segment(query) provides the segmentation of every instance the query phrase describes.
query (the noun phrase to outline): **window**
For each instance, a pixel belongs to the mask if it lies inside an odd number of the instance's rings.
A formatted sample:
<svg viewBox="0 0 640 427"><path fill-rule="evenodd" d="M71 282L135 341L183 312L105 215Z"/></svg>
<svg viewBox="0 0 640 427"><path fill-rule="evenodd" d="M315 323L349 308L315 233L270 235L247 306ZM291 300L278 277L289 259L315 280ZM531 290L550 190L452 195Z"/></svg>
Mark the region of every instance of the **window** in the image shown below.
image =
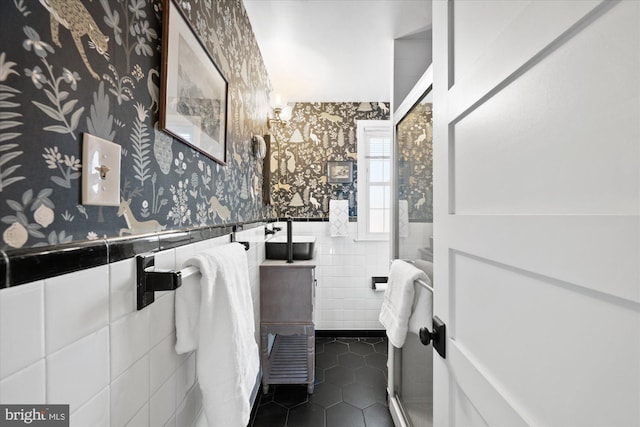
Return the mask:
<svg viewBox="0 0 640 427"><path fill-rule="evenodd" d="M391 210L391 145L392 137L390 120L359 120L357 124L358 166L358 203L357 207L358 221L358 240L387 240L389 235Z"/></svg>

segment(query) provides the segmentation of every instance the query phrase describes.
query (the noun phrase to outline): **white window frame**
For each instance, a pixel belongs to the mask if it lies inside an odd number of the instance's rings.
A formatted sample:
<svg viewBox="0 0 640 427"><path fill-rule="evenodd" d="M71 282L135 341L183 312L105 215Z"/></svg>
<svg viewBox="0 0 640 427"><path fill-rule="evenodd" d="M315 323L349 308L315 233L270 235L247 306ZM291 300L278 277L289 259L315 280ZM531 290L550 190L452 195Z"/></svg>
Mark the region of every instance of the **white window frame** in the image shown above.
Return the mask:
<svg viewBox="0 0 640 427"><path fill-rule="evenodd" d="M393 144L392 125L390 120L357 120L357 147L358 167L357 190L357 240L375 240L382 241L389 240L390 232L374 233L369 231L369 208L370 210L369 190L370 186L368 169L369 167L369 160L366 155L368 151L366 148L367 141L365 132L370 131L382 131L388 133L390 143L389 152L389 165L390 171L388 185L389 183L389 198L391 198L391 187L392 183L391 176L391 168ZM389 221L391 221L391 200L389 200ZM391 229L391 223L387 229Z"/></svg>

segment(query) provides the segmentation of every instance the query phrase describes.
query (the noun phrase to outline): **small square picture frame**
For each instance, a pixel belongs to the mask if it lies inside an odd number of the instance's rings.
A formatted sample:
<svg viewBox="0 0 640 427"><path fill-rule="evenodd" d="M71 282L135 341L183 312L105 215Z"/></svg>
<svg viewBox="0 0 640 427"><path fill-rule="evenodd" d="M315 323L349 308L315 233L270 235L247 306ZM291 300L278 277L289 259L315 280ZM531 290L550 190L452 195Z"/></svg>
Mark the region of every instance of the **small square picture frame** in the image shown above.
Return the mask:
<svg viewBox="0 0 640 427"><path fill-rule="evenodd" d="M353 161L327 161L327 179L328 183L351 183L353 180Z"/></svg>

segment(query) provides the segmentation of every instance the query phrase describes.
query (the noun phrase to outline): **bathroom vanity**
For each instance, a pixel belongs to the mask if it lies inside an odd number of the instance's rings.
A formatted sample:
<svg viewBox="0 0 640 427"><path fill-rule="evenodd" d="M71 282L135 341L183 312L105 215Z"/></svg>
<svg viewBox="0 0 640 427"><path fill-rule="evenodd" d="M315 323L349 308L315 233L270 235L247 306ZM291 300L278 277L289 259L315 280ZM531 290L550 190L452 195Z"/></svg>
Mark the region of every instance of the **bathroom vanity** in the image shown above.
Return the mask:
<svg viewBox="0 0 640 427"><path fill-rule="evenodd" d="M315 331L313 321L313 312L316 282L314 261L310 260L287 263L283 260L267 260L260 265L260 279L261 359L263 370L263 392L267 394L270 384L307 384L307 393L313 393L315 372ZM273 345L269 350L269 334L276 336Z"/></svg>

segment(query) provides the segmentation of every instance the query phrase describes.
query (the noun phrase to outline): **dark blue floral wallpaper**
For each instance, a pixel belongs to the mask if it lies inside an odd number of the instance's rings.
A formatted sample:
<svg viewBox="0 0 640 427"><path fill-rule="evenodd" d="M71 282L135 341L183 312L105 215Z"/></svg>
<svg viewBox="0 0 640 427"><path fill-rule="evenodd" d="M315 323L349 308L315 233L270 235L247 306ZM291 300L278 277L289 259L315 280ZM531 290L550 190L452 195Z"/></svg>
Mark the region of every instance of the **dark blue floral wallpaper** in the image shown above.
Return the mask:
<svg viewBox="0 0 640 427"><path fill-rule="evenodd" d="M0 3L0 24L3 34L0 45L0 246L3 250L130 234L137 230L172 229L259 219L272 213L262 203L262 164L251 153L251 135L264 133L270 83L246 13L240 0L194 0L177 2L229 83L227 151L228 165L222 166L158 130L158 103L160 79L162 0L7 0ZM80 194L82 132L88 132L122 145L121 207L82 206ZM137 229L130 226L131 220L144 225Z"/></svg>
<svg viewBox="0 0 640 427"><path fill-rule="evenodd" d="M411 222L433 222L433 150L432 103L423 101L413 108L397 126L397 133L396 142L398 146L398 188L399 200L407 200L408 216Z"/></svg>
<svg viewBox="0 0 640 427"><path fill-rule="evenodd" d="M389 120L389 104L374 102L338 102L336 103L297 103L293 106L291 119L285 125L275 124L273 131L277 141L272 145L270 162L272 199L276 216L321 218L328 217L330 199L345 199L349 201L350 216L357 216L357 120ZM327 161L353 161L354 178L351 183L328 183L327 174Z"/></svg>

